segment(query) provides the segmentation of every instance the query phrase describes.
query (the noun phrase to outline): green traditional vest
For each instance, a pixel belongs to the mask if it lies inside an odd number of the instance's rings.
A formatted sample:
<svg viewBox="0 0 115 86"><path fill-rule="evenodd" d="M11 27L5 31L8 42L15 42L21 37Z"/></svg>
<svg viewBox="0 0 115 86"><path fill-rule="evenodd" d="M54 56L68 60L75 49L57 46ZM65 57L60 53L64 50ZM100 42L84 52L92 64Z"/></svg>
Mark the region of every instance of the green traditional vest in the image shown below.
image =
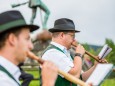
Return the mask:
<svg viewBox="0 0 115 86"><path fill-rule="evenodd" d="M78 86L76 84L72 83L64 78L62 78L62 77L58 75L58 77L56 81L55 86ZM64 53L61 49L51 44L44 50L44 51L42 55L48 50L53 49L59 50L60 52ZM72 55L71 58L73 59Z"/></svg>

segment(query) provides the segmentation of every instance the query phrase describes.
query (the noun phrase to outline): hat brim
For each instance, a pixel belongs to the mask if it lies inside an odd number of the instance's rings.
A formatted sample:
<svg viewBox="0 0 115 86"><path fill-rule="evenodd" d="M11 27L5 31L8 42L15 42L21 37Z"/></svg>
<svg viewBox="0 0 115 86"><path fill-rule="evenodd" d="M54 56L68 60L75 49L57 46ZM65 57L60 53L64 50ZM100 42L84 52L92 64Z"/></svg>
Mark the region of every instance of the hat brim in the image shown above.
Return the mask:
<svg viewBox="0 0 115 86"><path fill-rule="evenodd" d="M53 33L54 32L65 32L74 31L75 33L79 33L81 31L69 29L63 30L65 29L60 29L50 28L49 31Z"/></svg>
<svg viewBox="0 0 115 86"><path fill-rule="evenodd" d="M24 25L30 29L30 32L32 32L40 28L38 27L40 26L34 25Z"/></svg>

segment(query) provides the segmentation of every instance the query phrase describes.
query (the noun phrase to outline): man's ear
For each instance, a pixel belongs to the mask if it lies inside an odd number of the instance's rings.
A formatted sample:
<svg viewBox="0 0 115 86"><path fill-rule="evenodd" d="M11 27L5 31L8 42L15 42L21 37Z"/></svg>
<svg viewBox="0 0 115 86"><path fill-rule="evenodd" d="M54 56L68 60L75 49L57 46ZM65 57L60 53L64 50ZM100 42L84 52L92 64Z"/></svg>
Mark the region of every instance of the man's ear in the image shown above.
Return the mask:
<svg viewBox="0 0 115 86"><path fill-rule="evenodd" d="M64 35L64 33L62 32L60 32L60 38L62 39Z"/></svg>
<svg viewBox="0 0 115 86"><path fill-rule="evenodd" d="M10 35L9 33L8 39L9 40L7 40L10 45L13 46L17 43L17 38L12 32Z"/></svg>

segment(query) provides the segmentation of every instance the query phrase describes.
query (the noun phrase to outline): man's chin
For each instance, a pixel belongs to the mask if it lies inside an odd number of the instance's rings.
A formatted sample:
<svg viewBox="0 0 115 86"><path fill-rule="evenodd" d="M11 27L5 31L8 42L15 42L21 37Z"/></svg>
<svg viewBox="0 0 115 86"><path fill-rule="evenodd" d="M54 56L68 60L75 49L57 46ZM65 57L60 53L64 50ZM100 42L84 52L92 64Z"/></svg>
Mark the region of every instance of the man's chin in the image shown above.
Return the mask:
<svg viewBox="0 0 115 86"><path fill-rule="evenodd" d="M25 62L27 58L27 56L23 57L23 59L21 61L21 63Z"/></svg>
<svg viewBox="0 0 115 86"><path fill-rule="evenodd" d="M67 50L71 49L71 47L67 47Z"/></svg>

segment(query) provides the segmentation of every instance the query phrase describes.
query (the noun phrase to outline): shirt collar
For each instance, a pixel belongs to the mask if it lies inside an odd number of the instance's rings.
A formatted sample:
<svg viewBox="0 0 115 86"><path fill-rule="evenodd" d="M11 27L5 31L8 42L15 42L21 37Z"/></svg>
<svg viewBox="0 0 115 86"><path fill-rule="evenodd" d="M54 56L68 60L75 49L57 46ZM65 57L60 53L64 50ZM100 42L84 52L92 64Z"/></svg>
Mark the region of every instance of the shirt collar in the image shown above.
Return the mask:
<svg viewBox="0 0 115 86"><path fill-rule="evenodd" d="M52 41L51 44L52 44L64 51L65 50L66 50L68 49L64 46L58 43Z"/></svg>
<svg viewBox="0 0 115 86"><path fill-rule="evenodd" d="M66 47L58 43L52 41L51 44L54 45L59 48L64 52L67 57L69 57L69 58L72 62L72 58L70 58L71 56L70 57L70 53L69 49L68 51Z"/></svg>
<svg viewBox="0 0 115 86"><path fill-rule="evenodd" d="M12 74L17 81L19 80L19 75L20 77L21 73L18 67L6 59L4 57L0 56L0 65L4 67L10 74Z"/></svg>

